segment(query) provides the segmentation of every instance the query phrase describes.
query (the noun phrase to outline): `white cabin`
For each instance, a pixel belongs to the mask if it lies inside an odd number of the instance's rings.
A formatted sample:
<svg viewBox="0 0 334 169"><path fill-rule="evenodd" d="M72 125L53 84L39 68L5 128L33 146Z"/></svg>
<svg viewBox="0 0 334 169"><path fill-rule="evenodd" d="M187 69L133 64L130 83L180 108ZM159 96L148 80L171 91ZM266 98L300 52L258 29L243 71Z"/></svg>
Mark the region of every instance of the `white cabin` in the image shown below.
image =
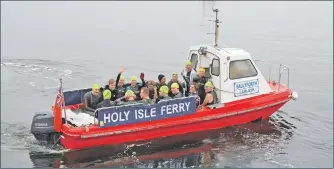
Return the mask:
<svg viewBox="0 0 334 169"><path fill-rule="evenodd" d="M204 67L206 71L205 76L211 78L214 85L216 89L220 103L226 103L234 101L252 97L272 92L271 88L259 69L251 58L250 54L242 49L234 48L221 48L215 47L208 45L200 45L198 46L194 46L190 48L189 56L187 57L192 63L192 67L198 72L200 67Z"/></svg>

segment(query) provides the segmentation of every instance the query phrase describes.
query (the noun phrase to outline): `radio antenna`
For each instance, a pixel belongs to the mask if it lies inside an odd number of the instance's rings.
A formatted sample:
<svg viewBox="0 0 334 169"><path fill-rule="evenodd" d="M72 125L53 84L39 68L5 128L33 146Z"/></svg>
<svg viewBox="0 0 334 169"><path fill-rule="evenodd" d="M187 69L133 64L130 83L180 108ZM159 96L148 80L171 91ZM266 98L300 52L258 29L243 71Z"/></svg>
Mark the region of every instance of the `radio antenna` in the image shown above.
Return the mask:
<svg viewBox="0 0 334 169"><path fill-rule="evenodd" d="M217 9L213 9L213 12L217 13L216 14L216 19L214 20L208 20L210 21L214 21L215 23L215 33L207 33L210 34L214 34L215 36L215 40L214 47L217 47L218 45L219 30L219 26L218 23L222 23L218 20L218 14L219 10Z"/></svg>

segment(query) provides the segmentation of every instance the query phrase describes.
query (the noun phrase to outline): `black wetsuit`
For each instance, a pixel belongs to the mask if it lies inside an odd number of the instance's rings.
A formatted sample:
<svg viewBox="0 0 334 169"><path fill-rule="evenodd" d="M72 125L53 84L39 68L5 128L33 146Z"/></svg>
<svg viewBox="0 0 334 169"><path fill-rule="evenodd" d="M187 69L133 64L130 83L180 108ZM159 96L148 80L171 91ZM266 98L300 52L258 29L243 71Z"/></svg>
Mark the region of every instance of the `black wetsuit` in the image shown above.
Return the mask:
<svg viewBox="0 0 334 169"><path fill-rule="evenodd" d="M202 78L200 77L197 84L198 86L197 92L200 98L200 102L202 102L199 104L202 104L204 100L206 95L205 91L205 87L204 89L206 83L208 82L208 78L202 77Z"/></svg>
<svg viewBox="0 0 334 169"><path fill-rule="evenodd" d="M115 101L117 98L118 90L116 88L113 90L109 88L109 85L106 85L105 88L105 90L109 90L110 91L112 95L110 99L111 101Z"/></svg>
<svg viewBox="0 0 334 169"><path fill-rule="evenodd" d="M182 96L184 92L182 83L178 82L180 81L174 82L170 81L167 86L168 86L169 90L168 96L169 95L171 97L173 97L173 95L171 91L171 85L174 83L178 83L179 87L179 90L182 94Z"/></svg>
<svg viewBox="0 0 334 169"><path fill-rule="evenodd" d="M121 88L118 84L120 79L121 73L119 73L116 79L116 84L117 96L116 97L117 99L123 97L125 94L125 90L126 92L124 85L124 83L122 87Z"/></svg>

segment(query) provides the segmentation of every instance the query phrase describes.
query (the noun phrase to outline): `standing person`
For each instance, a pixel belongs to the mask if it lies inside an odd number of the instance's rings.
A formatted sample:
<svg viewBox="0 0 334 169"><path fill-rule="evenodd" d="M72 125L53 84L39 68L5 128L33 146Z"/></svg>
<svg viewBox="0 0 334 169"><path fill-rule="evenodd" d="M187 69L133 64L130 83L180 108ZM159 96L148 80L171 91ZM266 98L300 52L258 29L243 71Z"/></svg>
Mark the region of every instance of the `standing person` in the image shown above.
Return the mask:
<svg viewBox="0 0 334 169"><path fill-rule="evenodd" d="M152 80L151 80L149 81L148 82L148 86L147 86L149 90L149 95L150 99L152 99L155 103L156 101L156 100L158 96L157 97L158 93L157 95L157 90L154 84L156 83Z"/></svg>
<svg viewBox="0 0 334 169"><path fill-rule="evenodd" d="M118 91L116 87L116 81L114 79L110 79L108 83L109 84L105 86L105 90L109 90L111 92L111 96L110 100L113 101L115 101L117 99L117 95Z"/></svg>
<svg viewBox="0 0 334 169"><path fill-rule="evenodd" d="M179 84L178 85L178 89L182 94L183 96L184 91L182 85L182 84L178 79L178 75L177 73L173 73L172 76L172 78L169 82L167 86L171 89L172 88L172 84L175 83ZM171 96L173 95L170 91L169 95Z"/></svg>
<svg viewBox="0 0 334 169"><path fill-rule="evenodd" d="M130 86L129 85L126 89L127 92L127 90L131 90L135 93L136 97L136 100L140 100L140 91L143 86L145 86L145 82L143 72L141 76L142 84L138 84L137 82L137 78L138 77L134 76L131 77Z"/></svg>
<svg viewBox="0 0 334 169"><path fill-rule="evenodd" d="M187 60L186 62L186 66L184 70L181 73L182 76L185 82L185 96L187 97L189 95L189 91L190 85L193 81L194 76L196 76L196 71L193 69L191 64L192 64L190 60Z"/></svg>
<svg viewBox="0 0 334 169"><path fill-rule="evenodd" d="M201 104L203 103L205 96L206 95L205 88L204 88L206 83L209 81L211 81L210 79L205 77L205 70L204 68L200 68L198 74L199 79L198 80L198 84L197 82L198 86L198 94L200 98Z"/></svg>
<svg viewBox="0 0 334 169"><path fill-rule="evenodd" d="M157 91L160 91L160 87L163 86L167 86L166 82L166 78L163 74L159 74L161 75L158 75L158 82L155 83L155 88L156 86Z"/></svg>
<svg viewBox="0 0 334 169"><path fill-rule="evenodd" d="M97 108L97 105L103 100L102 96L100 92L100 88L98 84L93 84L92 89L92 91L88 92L85 94L82 103L83 101L83 108L86 112L88 114L94 116L94 112Z"/></svg>
<svg viewBox="0 0 334 169"><path fill-rule="evenodd" d="M124 86L125 82L123 81L125 81L125 77L121 74L125 71L124 68L120 68L120 71L116 79L116 86L117 94L116 98L118 99L124 97L125 93L125 91L126 91Z"/></svg>

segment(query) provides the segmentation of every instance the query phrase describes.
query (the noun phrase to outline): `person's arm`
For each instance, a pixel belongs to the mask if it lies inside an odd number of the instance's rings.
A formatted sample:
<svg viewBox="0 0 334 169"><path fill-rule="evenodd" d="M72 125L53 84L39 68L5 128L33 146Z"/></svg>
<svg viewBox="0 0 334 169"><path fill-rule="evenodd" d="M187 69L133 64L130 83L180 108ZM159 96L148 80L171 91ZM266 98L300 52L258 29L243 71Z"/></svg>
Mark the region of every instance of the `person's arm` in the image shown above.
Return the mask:
<svg viewBox="0 0 334 169"><path fill-rule="evenodd" d="M153 96L154 100L153 98L154 102L156 102L157 96L157 89L158 88L154 87L154 98Z"/></svg>
<svg viewBox="0 0 334 169"><path fill-rule="evenodd" d="M92 108L88 106L88 100L85 96L84 101L84 110L91 111L89 112L93 112L96 111Z"/></svg>
<svg viewBox="0 0 334 169"><path fill-rule="evenodd" d="M202 106L207 106L207 105L209 101L211 97L212 99L212 95L211 94L207 94L202 104Z"/></svg>
<svg viewBox="0 0 334 169"><path fill-rule="evenodd" d="M121 74L125 71L124 68L120 68L120 71L116 79L116 87L117 89L120 78Z"/></svg>

